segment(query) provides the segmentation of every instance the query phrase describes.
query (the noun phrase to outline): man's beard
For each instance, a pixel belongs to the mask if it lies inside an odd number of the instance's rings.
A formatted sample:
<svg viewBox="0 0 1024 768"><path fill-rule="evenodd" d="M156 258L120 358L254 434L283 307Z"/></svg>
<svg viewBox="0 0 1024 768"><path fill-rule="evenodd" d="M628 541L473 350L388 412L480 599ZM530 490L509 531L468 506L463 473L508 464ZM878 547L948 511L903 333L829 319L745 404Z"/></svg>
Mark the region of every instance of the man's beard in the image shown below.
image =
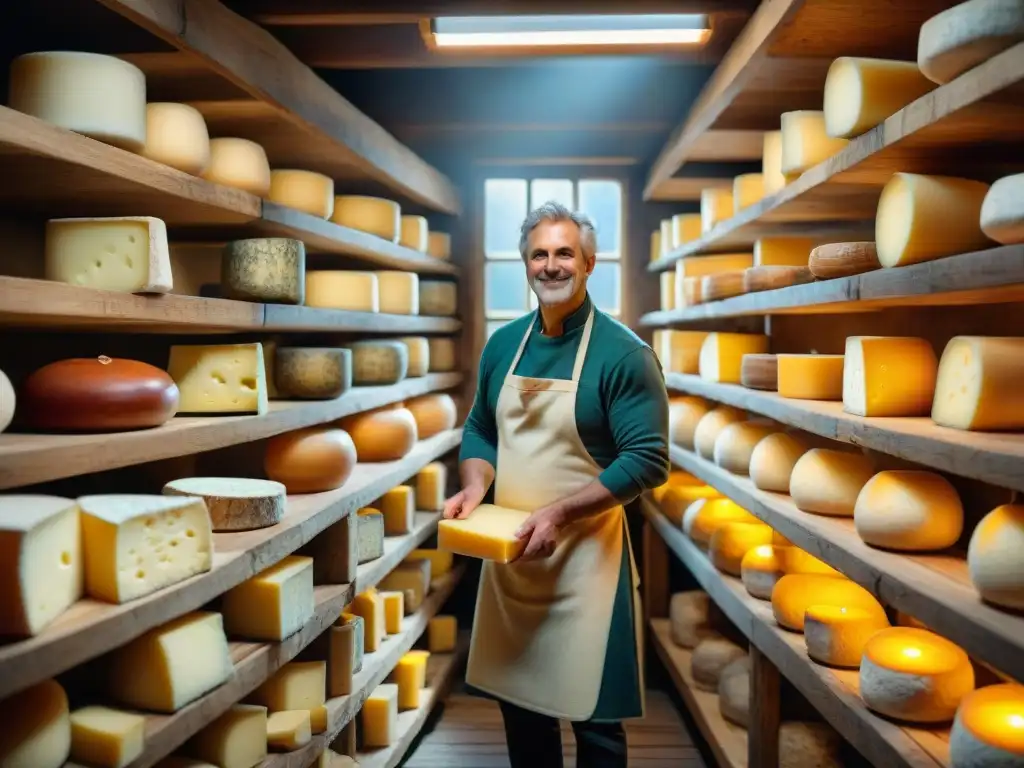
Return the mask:
<svg viewBox="0 0 1024 768"><path fill-rule="evenodd" d="M566 281L559 283L557 288L549 285L550 281L535 277L530 281L531 288L537 297L540 304L546 306L555 306L567 302L575 295L577 287L577 276L572 276Z"/></svg>

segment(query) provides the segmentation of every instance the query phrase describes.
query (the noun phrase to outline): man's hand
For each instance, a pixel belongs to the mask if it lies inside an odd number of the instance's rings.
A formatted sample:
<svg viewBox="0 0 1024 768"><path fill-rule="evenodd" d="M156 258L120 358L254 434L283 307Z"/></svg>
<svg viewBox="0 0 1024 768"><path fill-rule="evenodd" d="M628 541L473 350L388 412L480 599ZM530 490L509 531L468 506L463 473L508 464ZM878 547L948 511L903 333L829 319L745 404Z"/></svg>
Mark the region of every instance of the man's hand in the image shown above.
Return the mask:
<svg viewBox="0 0 1024 768"><path fill-rule="evenodd" d="M444 502L443 519L462 519L468 517L480 504L486 492L486 488L476 485L469 485Z"/></svg>
<svg viewBox="0 0 1024 768"><path fill-rule="evenodd" d="M537 560L549 557L553 554L557 545L557 539L559 531L564 524L564 515L561 510L552 506L547 506L533 512L516 532L517 539L528 541L526 548L517 560Z"/></svg>

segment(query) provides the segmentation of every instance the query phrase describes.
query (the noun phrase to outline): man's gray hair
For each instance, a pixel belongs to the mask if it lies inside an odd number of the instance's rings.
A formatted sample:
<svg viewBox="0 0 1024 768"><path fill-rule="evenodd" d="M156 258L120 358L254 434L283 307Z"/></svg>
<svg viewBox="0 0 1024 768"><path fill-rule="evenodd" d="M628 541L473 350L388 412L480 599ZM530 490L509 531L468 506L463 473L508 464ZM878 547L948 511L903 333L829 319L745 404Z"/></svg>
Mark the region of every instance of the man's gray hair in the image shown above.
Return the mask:
<svg viewBox="0 0 1024 768"><path fill-rule="evenodd" d="M529 213L521 226L521 230L519 246L520 254L525 262L527 255L529 234L541 223L547 221L570 221L576 224L580 232L580 239L581 249L585 257L592 258L596 256L597 246L596 230L590 218L585 213L570 211L566 206L554 201L548 201Z"/></svg>

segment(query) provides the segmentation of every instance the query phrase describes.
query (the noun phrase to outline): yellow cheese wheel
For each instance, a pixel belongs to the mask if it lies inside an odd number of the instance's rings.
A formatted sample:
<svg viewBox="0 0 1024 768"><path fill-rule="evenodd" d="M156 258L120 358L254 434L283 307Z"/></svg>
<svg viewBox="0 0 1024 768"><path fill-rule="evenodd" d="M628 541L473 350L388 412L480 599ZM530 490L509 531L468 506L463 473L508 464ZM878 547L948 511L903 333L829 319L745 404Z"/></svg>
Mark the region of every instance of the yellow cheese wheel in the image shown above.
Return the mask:
<svg viewBox="0 0 1024 768"><path fill-rule="evenodd" d="M712 498L710 499L698 499L689 506L684 514L682 524L684 532L699 547L703 549L707 548L715 531L727 524L735 522L750 523L758 523L757 518L728 498Z"/></svg>
<svg viewBox="0 0 1024 768"><path fill-rule="evenodd" d="M886 416L926 416L932 407L936 384L938 361L929 342L923 338L906 337L851 336L846 339L843 370L843 405L846 412L865 417Z"/></svg>
<svg viewBox="0 0 1024 768"><path fill-rule="evenodd" d="M859 667L865 645L875 633L890 626L885 616L879 616L874 612L853 607L826 605L810 605L805 612L804 632L808 656L819 663L842 668L854 668Z"/></svg>
<svg viewBox="0 0 1024 768"><path fill-rule="evenodd" d="M657 503L661 503L662 499L669 489L676 486L691 487L704 485L703 481L688 473L680 470L672 470L669 474L668 480L663 484L652 491L652 496Z"/></svg>
<svg viewBox="0 0 1024 768"><path fill-rule="evenodd" d="M967 559L971 580L983 599L994 604L1018 610L1024 609L1024 557L1020 557L1024 549L1024 504L1006 504L998 507L987 514L975 528L969 543Z"/></svg>
<svg viewBox="0 0 1024 768"><path fill-rule="evenodd" d="M681 526L685 512L694 501L701 499L719 498L723 495L710 485L699 484L701 485L682 485L668 487L661 496L659 503L659 507L664 515L677 526Z"/></svg>
<svg viewBox="0 0 1024 768"><path fill-rule="evenodd" d="M730 575L741 576L741 565L744 557L750 550L763 545L770 545L772 538L772 529L764 523L731 522L720 526L711 536L708 547L709 558L714 566L719 570Z"/></svg>
<svg viewBox="0 0 1024 768"><path fill-rule="evenodd" d="M329 177L313 171L294 169L273 169L271 173L271 182L268 199L276 203L305 212L322 219L328 219L333 212L334 202L334 181Z"/></svg>
<svg viewBox="0 0 1024 768"><path fill-rule="evenodd" d="M1024 372L1024 338L957 336L948 341L939 362L931 413L932 420L941 426L965 430L1024 430L1024 390L1020 385Z"/></svg>
<svg viewBox="0 0 1024 768"><path fill-rule="evenodd" d="M804 454L794 466L790 482L790 494L797 507L804 511L823 515L853 517L858 494L874 473L873 461L865 456L846 451L816 448Z"/></svg>
<svg viewBox="0 0 1024 768"><path fill-rule="evenodd" d="M804 550L794 545L790 541L781 555L786 573L797 574L814 574L840 577L844 576L840 572ZM776 539L781 538L776 533Z"/></svg>
<svg viewBox="0 0 1024 768"><path fill-rule="evenodd" d="M1024 686L1016 683L1008 683L983 687L968 694L963 698L956 714L949 741L951 768L967 768L991 766L1004 766L1011 768L1024 764L1024 701Z"/></svg>
<svg viewBox="0 0 1024 768"><path fill-rule="evenodd" d="M416 444L418 437L416 420L408 409L390 407L357 414L341 420L340 426L351 435L360 462L373 462L392 461L400 459L410 452Z"/></svg>
<svg viewBox="0 0 1024 768"><path fill-rule="evenodd" d="M337 224L378 236L391 242L398 242L401 232L401 210L397 202L378 197L354 195L344 195L335 197L334 208L330 220Z"/></svg>
<svg viewBox="0 0 1024 768"><path fill-rule="evenodd" d="M143 156L190 174L198 176L205 171L210 161L210 140L205 120L199 111L187 104L164 102L151 102L146 105L146 142L141 152Z"/></svg>
<svg viewBox="0 0 1024 768"><path fill-rule="evenodd" d="M454 428L456 423L457 415L457 408L454 400L450 395L442 393L436 393L415 398L406 402L406 407L416 421L418 438L422 440Z"/></svg>
<svg viewBox="0 0 1024 768"><path fill-rule="evenodd" d="M841 401L843 396L843 375L844 355L777 354L778 376L778 393L782 398Z"/></svg>
<svg viewBox="0 0 1024 768"><path fill-rule="evenodd" d="M210 161L201 177L215 183L240 189L262 198L267 195L271 186L271 171L265 151L261 145L246 139L227 137L210 140Z"/></svg>
<svg viewBox="0 0 1024 768"><path fill-rule="evenodd" d="M264 466L268 478L283 484L289 493L315 493L339 488L347 481L357 461L357 451L352 439L345 431L336 428L317 426L298 430L271 438L265 447Z"/></svg>
<svg viewBox="0 0 1024 768"><path fill-rule="evenodd" d="M709 460L713 460L715 443L722 430L730 424L744 420L745 416L744 412L730 406L720 406L705 414L696 425L693 435L693 445L698 455Z"/></svg>
<svg viewBox="0 0 1024 768"><path fill-rule="evenodd" d="M786 573L783 552L788 547L763 544L748 550L741 561L740 573L741 579L748 593L753 597L764 600L770 600L772 591L775 585Z"/></svg>
<svg viewBox="0 0 1024 768"><path fill-rule="evenodd" d="M701 214L697 213L688 213L674 215L671 220L671 228L672 232L671 245L672 250L680 248L685 244L700 239L702 231Z"/></svg>
<svg viewBox="0 0 1024 768"><path fill-rule="evenodd" d="M886 617L884 607L866 590L848 578L813 574L787 574L780 579L773 590L771 599L774 616L780 627L803 633L806 609L813 605L827 605L860 609L880 618Z"/></svg>

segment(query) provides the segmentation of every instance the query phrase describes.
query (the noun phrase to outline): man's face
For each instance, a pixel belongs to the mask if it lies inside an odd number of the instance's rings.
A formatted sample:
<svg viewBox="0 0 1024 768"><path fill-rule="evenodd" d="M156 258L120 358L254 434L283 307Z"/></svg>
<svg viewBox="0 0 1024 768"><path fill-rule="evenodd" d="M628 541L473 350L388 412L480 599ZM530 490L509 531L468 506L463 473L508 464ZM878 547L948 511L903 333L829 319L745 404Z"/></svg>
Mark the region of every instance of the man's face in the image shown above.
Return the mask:
<svg viewBox="0 0 1024 768"><path fill-rule="evenodd" d="M572 221L542 221L529 235L526 262L528 281L542 306L553 306L567 302L585 289L587 279L594 267L594 259L587 261L581 249L579 228Z"/></svg>

